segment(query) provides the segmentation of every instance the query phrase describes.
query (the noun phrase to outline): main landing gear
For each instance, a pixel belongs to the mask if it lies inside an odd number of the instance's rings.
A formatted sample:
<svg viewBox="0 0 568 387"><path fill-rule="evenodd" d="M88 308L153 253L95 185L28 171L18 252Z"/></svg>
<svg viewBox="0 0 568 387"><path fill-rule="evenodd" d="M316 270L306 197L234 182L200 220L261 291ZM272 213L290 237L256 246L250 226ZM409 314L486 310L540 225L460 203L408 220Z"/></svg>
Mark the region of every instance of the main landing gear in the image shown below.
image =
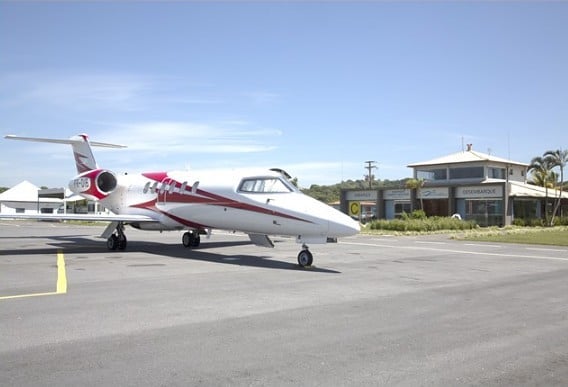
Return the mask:
<svg viewBox="0 0 568 387"><path fill-rule="evenodd" d="M127 245L127 239L124 233L124 225L122 222L118 222L115 232L107 239L107 248L110 250L125 250Z"/></svg>
<svg viewBox="0 0 568 387"><path fill-rule="evenodd" d="M194 247L198 247L200 244L200 236L198 231L192 230L191 231L185 232L182 237L182 242L183 246L187 248Z"/></svg>
<svg viewBox="0 0 568 387"><path fill-rule="evenodd" d="M313 256L308 247L305 243L302 246L302 250L298 255L298 264L302 267L308 267L312 265L313 261Z"/></svg>

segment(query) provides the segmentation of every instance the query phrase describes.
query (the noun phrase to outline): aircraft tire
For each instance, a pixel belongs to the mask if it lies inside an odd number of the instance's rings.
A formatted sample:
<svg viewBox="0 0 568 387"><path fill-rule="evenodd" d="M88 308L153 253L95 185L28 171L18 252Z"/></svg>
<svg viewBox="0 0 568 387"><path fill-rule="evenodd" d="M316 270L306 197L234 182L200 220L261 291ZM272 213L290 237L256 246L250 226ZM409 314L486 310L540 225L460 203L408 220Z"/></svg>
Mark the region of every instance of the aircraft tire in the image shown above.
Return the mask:
<svg viewBox="0 0 568 387"><path fill-rule="evenodd" d="M187 248L192 247L198 247L200 244L200 235L195 232L188 231L183 234L182 238L182 242L183 246Z"/></svg>
<svg viewBox="0 0 568 387"><path fill-rule="evenodd" d="M309 250L302 250L298 255L298 264L302 267L308 267L312 265L313 261L313 256Z"/></svg>
<svg viewBox="0 0 568 387"><path fill-rule="evenodd" d="M191 247L193 243L192 238L192 234L189 232L185 232L182 236L182 242L183 246L187 248Z"/></svg>
<svg viewBox="0 0 568 387"><path fill-rule="evenodd" d="M193 239L191 246L192 247L199 247L200 243L200 237L198 234L194 236Z"/></svg>
<svg viewBox="0 0 568 387"><path fill-rule="evenodd" d="M117 238L117 248L120 250L125 250L127 246L127 240L126 236L122 235Z"/></svg>
<svg viewBox="0 0 568 387"><path fill-rule="evenodd" d="M118 238L117 236L113 234L107 240L107 248L110 250L117 250L118 246L119 248L119 243Z"/></svg>

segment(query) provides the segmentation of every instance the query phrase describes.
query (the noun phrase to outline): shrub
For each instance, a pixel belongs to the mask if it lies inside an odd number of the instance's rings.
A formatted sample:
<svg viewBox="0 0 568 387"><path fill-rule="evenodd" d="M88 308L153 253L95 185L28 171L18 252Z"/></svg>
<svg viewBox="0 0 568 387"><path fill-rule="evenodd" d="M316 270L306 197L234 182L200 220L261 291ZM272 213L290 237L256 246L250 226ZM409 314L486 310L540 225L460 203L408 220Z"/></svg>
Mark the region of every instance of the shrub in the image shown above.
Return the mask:
<svg viewBox="0 0 568 387"><path fill-rule="evenodd" d="M402 232L407 231L421 232L428 231L453 230L469 230L478 227L474 221L467 221L446 217L433 217L413 218L412 215L409 217L403 215L403 219L386 220L382 219L371 222L369 226L371 230L383 230L398 231ZM419 213L417 216L421 216Z"/></svg>
<svg viewBox="0 0 568 387"><path fill-rule="evenodd" d="M531 226L532 227L542 227L545 225L545 221L544 219L534 218L528 220L527 225Z"/></svg>

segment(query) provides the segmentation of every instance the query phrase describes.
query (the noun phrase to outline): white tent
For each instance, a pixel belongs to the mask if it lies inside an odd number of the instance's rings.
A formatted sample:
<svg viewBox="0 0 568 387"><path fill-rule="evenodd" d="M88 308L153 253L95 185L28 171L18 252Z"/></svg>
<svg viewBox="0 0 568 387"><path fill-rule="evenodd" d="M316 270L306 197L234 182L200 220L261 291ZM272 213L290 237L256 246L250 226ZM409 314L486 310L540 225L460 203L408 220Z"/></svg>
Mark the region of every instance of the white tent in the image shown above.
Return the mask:
<svg viewBox="0 0 568 387"><path fill-rule="evenodd" d="M50 213L54 212L63 205L63 200L54 198L40 198L38 194L40 189L36 186L28 181L24 181L1 194L0 195L0 213L7 214L27 214Z"/></svg>

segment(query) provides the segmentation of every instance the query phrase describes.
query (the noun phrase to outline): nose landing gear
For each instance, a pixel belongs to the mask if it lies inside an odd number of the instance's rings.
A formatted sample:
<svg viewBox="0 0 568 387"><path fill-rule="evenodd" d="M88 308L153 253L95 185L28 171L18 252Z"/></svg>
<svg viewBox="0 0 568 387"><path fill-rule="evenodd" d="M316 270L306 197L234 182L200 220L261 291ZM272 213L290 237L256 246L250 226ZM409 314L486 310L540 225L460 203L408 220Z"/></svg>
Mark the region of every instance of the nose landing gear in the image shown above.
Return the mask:
<svg viewBox="0 0 568 387"><path fill-rule="evenodd" d="M302 267L308 267L312 265L313 261L313 256L308 247L305 243L302 246L302 250L298 255L298 264Z"/></svg>

